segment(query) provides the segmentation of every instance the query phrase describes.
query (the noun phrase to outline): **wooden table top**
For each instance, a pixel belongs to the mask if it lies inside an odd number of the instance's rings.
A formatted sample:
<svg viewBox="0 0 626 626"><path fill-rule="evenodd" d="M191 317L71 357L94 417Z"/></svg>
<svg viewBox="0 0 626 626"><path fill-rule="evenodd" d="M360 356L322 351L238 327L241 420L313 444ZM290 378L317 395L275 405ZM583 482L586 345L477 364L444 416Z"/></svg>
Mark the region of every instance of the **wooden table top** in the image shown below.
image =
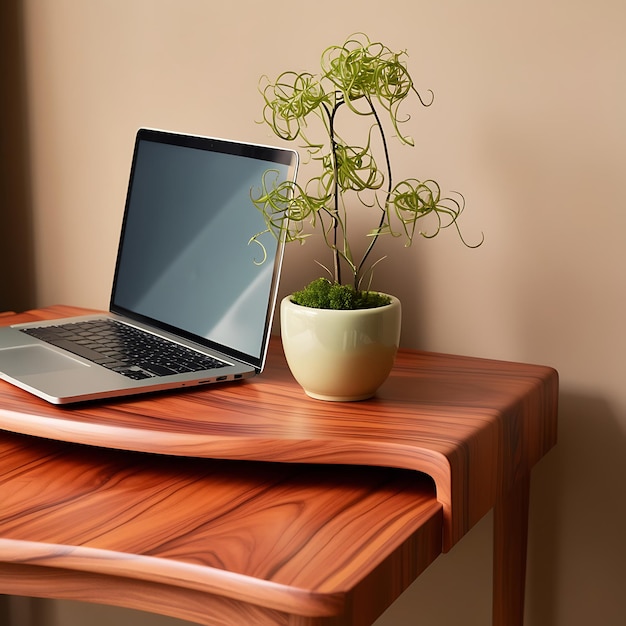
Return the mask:
<svg viewBox="0 0 626 626"><path fill-rule="evenodd" d="M0 438L0 585L1 593L73 599L117 605L164 614L205 624L253 624L257 626L338 626L371 624L441 551L442 511L430 479L414 472L377 468L294 465L286 472L283 464L196 459L115 451L4 433Z"/></svg>
<svg viewBox="0 0 626 626"><path fill-rule="evenodd" d="M265 372L254 379L186 391L76 406L72 408L54 406L0 380L0 428L7 431L96 446L176 456L270 462L390 467L424 472L435 480L437 498L443 507L445 551L460 539L521 476L527 475L534 464L557 442L558 374L550 367L406 350L399 351L392 374L373 399L355 403L326 403L306 397L287 369L278 339L272 344ZM1 324L82 314L85 310L60 305L1 319Z"/></svg>

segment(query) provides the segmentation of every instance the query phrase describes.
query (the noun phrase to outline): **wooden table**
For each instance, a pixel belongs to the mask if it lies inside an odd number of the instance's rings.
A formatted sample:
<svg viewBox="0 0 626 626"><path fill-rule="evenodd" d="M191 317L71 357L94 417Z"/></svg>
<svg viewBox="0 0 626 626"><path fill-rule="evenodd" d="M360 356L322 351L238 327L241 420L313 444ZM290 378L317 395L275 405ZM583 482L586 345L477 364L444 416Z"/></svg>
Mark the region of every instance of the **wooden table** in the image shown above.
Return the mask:
<svg viewBox="0 0 626 626"><path fill-rule="evenodd" d="M324 403L307 398L288 373L279 342L274 341L265 373L253 380L183 392L66 408L54 406L0 381L0 479L0 593L85 600L143 609L206 624L234 625L351 626L371 624L441 551L448 551L488 511L494 507L494 626L522 625L530 469L556 443L558 376L549 367L412 351L399 351L393 373L374 399L357 403ZM78 309L59 306L1 319L5 323L85 313Z"/></svg>

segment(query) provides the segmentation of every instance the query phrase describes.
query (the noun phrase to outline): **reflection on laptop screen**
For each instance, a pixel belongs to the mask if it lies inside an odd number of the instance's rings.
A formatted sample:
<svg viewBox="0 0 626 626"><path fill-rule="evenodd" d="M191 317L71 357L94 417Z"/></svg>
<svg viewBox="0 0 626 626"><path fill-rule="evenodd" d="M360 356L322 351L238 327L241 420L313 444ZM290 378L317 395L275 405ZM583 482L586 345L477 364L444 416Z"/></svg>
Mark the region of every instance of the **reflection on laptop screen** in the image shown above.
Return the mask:
<svg viewBox="0 0 626 626"><path fill-rule="evenodd" d="M112 308L145 317L219 344L224 344L253 357L261 355L277 245L272 235L266 233L261 239L268 252L269 259L261 266L254 263L262 257L259 245L249 244L250 237L265 229L263 218L250 199L251 190L258 190L264 174L268 168L278 170L282 181L288 176L288 165L243 155L145 140L140 140L137 146L117 268Z"/></svg>

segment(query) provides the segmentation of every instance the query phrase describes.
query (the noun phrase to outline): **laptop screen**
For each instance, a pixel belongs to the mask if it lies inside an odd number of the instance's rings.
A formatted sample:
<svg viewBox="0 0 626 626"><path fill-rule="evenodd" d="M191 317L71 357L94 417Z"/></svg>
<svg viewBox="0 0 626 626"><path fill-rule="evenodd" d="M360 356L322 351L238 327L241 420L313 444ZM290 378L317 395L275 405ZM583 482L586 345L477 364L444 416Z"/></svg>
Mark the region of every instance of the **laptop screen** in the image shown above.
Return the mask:
<svg viewBox="0 0 626 626"><path fill-rule="evenodd" d="M261 266L257 263L263 256L260 246L249 243L250 238L265 229L263 218L251 201L251 192L259 190L264 173L269 169L278 171L280 180L294 179L297 157L293 151L141 129L137 137L114 282L111 310L149 322L241 357L257 367L262 357L274 303L282 250L270 233L260 237L269 257Z"/></svg>

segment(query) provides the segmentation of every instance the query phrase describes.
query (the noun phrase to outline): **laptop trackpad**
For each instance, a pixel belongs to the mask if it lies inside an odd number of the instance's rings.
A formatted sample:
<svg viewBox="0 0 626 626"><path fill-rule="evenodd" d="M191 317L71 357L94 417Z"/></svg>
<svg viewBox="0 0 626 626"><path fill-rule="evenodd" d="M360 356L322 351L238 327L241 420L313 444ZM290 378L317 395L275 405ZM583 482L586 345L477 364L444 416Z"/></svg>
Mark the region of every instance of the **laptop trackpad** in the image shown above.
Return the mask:
<svg viewBox="0 0 626 626"><path fill-rule="evenodd" d="M0 371L13 376L24 376L85 367L86 365L69 356L65 356L45 346L31 346L0 349Z"/></svg>

